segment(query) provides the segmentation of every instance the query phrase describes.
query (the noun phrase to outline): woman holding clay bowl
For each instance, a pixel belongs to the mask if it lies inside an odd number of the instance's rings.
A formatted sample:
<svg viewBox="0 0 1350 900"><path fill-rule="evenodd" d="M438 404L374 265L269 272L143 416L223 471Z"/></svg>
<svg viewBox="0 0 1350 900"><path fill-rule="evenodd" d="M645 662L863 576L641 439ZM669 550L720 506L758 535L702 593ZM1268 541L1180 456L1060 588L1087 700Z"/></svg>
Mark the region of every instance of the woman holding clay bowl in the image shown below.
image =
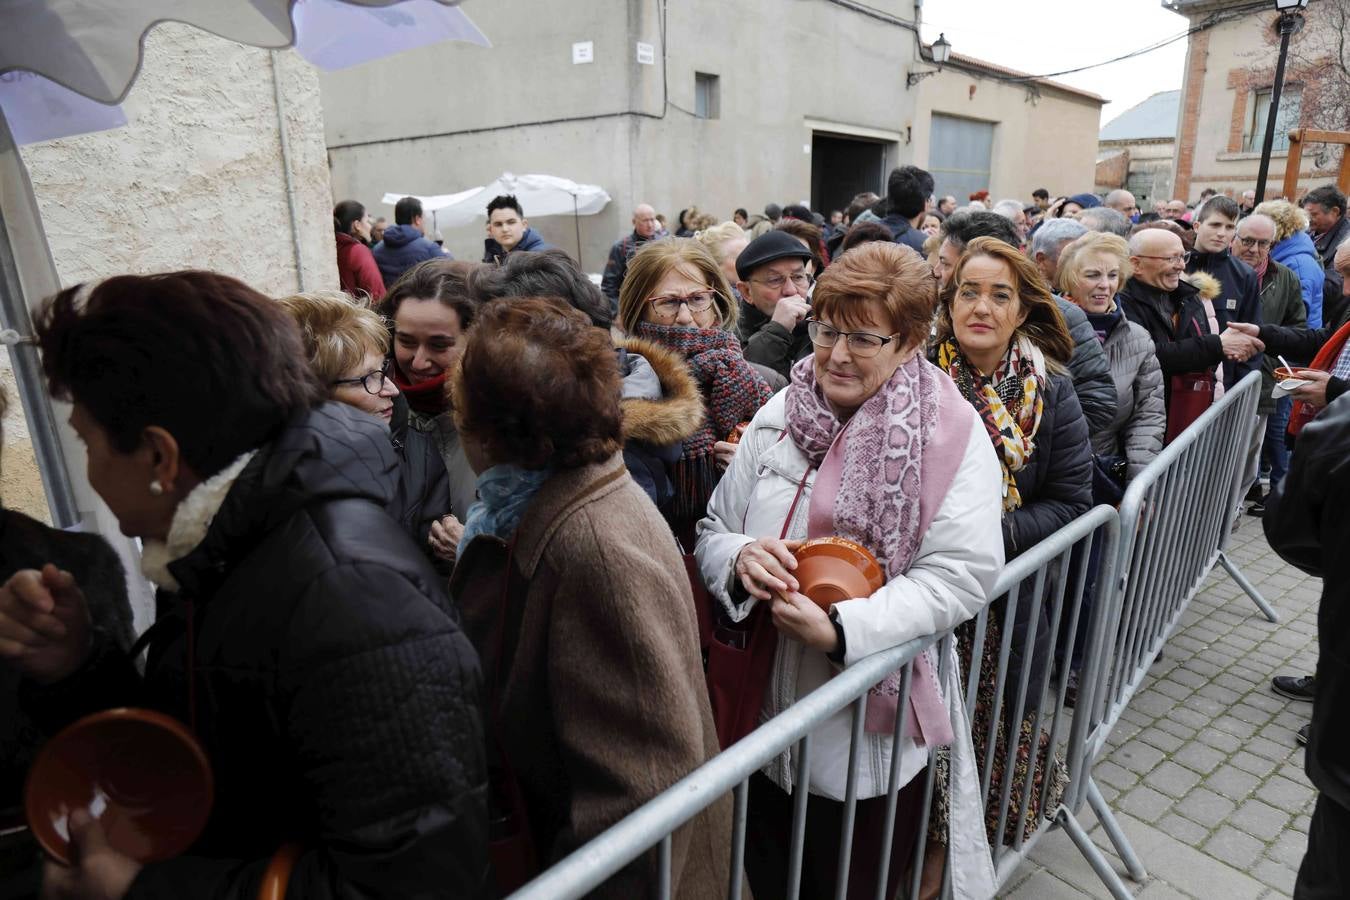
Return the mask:
<svg viewBox="0 0 1350 900"><path fill-rule="evenodd" d="M701 574L724 619L742 623L764 604L778 637L774 661L760 704L760 720L769 719L827 681L834 672L878 651L950 628L982 610L1003 560L1000 526L1000 470L983 424L950 380L921 353L936 303L934 280L920 257L892 243L873 242L842 256L818 281L808 327L815 353L794 365L789 385L755 414L698 527L697 556ZM918 724L894 747L899 671L869 691L866 734L859 768L857 821L849 871L849 897L873 895L881 853L891 856L888 896L907 867L921 818L928 747L950 744L957 761L971 757L969 736L951 728L952 716L964 715L954 673L940 686L935 650L916 660L910 702ZM795 762L787 752L751 778L746 868L757 896L784 896L794 790L809 790L802 896L828 896L835 880L851 730L851 714L842 711L813 732L808 784L794 786ZM868 549L881 566L887 582L869 596L854 597L823 608L799 593L795 554L806 538L843 537ZM957 894L994 891L977 787L971 777L952 780L953 873L960 872ZM890 759L901 752L900 790L893 842L881 847Z"/></svg>

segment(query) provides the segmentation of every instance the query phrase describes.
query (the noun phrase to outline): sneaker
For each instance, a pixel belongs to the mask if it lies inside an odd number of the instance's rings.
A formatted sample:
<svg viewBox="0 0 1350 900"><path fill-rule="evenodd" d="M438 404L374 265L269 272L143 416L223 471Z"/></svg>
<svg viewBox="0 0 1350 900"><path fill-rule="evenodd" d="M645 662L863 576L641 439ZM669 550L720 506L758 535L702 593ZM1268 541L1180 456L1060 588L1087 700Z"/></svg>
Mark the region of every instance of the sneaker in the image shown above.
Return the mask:
<svg viewBox="0 0 1350 900"><path fill-rule="evenodd" d="M1246 511L1249 516L1260 518L1264 517L1265 507L1265 500L1263 498L1254 502L1248 507Z"/></svg>
<svg viewBox="0 0 1350 900"><path fill-rule="evenodd" d="M1309 741L1310 723L1298 729L1296 733L1296 739L1299 744L1303 746L1307 745Z"/></svg>
<svg viewBox="0 0 1350 900"><path fill-rule="evenodd" d="M1261 486L1259 482L1255 482L1249 488L1244 498L1248 502L1261 502L1263 496Z"/></svg>
<svg viewBox="0 0 1350 900"><path fill-rule="evenodd" d="M1290 699L1308 702L1312 702L1314 698L1314 676L1277 676L1272 679L1271 686L1274 692Z"/></svg>

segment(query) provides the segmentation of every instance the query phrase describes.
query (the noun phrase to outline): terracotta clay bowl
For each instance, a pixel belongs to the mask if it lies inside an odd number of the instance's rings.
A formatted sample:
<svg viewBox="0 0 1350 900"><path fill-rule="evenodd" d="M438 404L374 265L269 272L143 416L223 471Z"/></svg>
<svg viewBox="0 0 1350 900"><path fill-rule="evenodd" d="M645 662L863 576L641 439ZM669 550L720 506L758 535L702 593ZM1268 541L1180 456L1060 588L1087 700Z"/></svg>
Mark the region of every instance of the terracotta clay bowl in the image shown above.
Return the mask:
<svg viewBox="0 0 1350 900"><path fill-rule="evenodd" d="M1293 379L1302 379L1305 373L1315 371L1311 369L1303 367L1281 367L1274 368L1273 373L1274 377L1277 382Z"/></svg>
<svg viewBox="0 0 1350 900"><path fill-rule="evenodd" d="M68 817L71 811L83 808L101 822L111 847L143 863L171 858L189 849L204 828L214 799L213 778L209 762L198 741L184 725L169 716L145 709L121 708L92 714L65 728L42 747L28 774L24 806L30 830L46 852L58 861L69 864Z"/></svg>
<svg viewBox="0 0 1350 900"><path fill-rule="evenodd" d="M807 541L796 552L798 566L794 574L800 584L800 592L827 611L832 604L850 599L870 596L885 583L884 573L874 556L865 548L854 542L839 537L827 537Z"/></svg>

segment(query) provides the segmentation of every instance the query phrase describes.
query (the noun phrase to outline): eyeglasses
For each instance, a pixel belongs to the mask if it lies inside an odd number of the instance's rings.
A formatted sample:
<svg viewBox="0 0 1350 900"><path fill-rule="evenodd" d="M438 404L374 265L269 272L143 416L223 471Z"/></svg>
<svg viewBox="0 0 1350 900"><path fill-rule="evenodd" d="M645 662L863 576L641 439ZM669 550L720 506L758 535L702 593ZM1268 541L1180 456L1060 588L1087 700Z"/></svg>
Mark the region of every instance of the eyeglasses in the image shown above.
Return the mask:
<svg viewBox="0 0 1350 900"><path fill-rule="evenodd" d="M648 301L652 306L656 313L664 317L673 318L677 316L682 306L687 306L691 313L699 313L704 312L712 308L718 296L716 291L707 291L684 296L668 296L652 298Z"/></svg>
<svg viewBox="0 0 1350 900"><path fill-rule="evenodd" d="M883 336L867 332L848 332L839 330L816 320L807 320L807 334L814 345L824 348L832 348L840 337L844 337L849 351L860 358L869 358L877 355L885 345L899 338L899 334Z"/></svg>
<svg viewBox="0 0 1350 900"><path fill-rule="evenodd" d="M814 280L812 276L805 272L798 272L788 276L776 275L766 279L748 279L755 283L761 284L772 290L781 290L789 279L800 290L805 290L813 284Z"/></svg>
<svg viewBox="0 0 1350 900"><path fill-rule="evenodd" d="M1248 249L1256 248L1263 250L1271 248L1274 242L1273 240L1265 240L1248 237L1241 237L1236 238L1243 248Z"/></svg>
<svg viewBox="0 0 1350 900"><path fill-rule="evenodd" d="M1187 251L1178 256L1169 256L1165 257L1161 256L1149 255L1135 254L1138 258L1159 260L1174 265L1179 263L1183 265L1189 262L1192 256L1191 252Z"/></svg>
<svg viewBox="0 0 1350 900"><path fill-rule="evenodd" d="M361 385L368 394L378 395L384 390L390 364L389 360L385 360L381 368L355 378L339 379L329 383L334 387L345 385Z"/></svg>

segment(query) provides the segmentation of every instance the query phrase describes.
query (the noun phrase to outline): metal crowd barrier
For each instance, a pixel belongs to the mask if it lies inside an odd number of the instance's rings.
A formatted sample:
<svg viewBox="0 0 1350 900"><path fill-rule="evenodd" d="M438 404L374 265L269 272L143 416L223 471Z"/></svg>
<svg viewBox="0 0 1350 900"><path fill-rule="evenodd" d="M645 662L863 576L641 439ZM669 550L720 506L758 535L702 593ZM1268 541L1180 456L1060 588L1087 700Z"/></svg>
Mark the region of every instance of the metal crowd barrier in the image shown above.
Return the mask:
<svg viewBox="0 0 1350 900"><path fill-rule="evenodd" d="M977 770L997 885L1003 886L1042 836L1055 824L1063 828L1114 897L1124 900L1133 895L1079 822L1084 802L1091 805L1134 881L1143 881L1146 873L1091 776L1112 729L1213 566L1220 563L1273 623L1276 613L1224 553L1244 488L1244 469L1260 387L1259 374L1251 374L1216 403L1132 481L1118 510L1097 507L1004 566L993 591L995 598L976 618L952 631L875 654L850 667L552 867L512 896L512 900L569 900L583 896L635 859L656 848L659 864L655 896L671 897L671 836L678 828L730 791L735 796L728 898L741 898L750 777L787 749L795 749L795 784L806 784L812 731L840 710L852 707L852 739L835 897L846 897L857 795L857 769L867 690L887 674L904 665L901 705L908 700L911 659L937 642L944 676L955 649L964 672L966 722L974 741L986 748ZM918 840L899 897L919 895L938 751L930 751L929 766L915 777L927 779ZM798 897L804 843L807 790L795 791L788 900ZM883 845L888 847L895 823L900 753L891 766ZM1002 726L1001 775L1014 771L1024 741L1007 739L1028 729L1026 778L1000 777L995 752ZM886 900L887 854L879 862L877 900ZM1063 771L1063 794L1056 799L1054 771ZM951 896L950 872L943 872L942 897ZM894 736L898 745L904 733L904 716L899 715ZM1076 704L1070 690L1071 673L1078 677Z"/></svg>
<svg viewBox="0 0 1350 900"><path fill-rule="evenodd" d="M1074 803L1088 799L1133 880L1142 881L1147 874L1092 778L1091 763L1103 753L1108 736L1216 563L1223 567L1271 623L1278 621L1275 611L1225 554L1245 488L1245 468L1261 386L1260 373L1253 373L1229 391L1132 480L1119 507L1121 534L1118 576L1106 645L1094 656L1094 696L1083 706L1087 767ZM1117 896L1128 896L1117 877L1099 871ZM1069 834L1081 848L1091 843L1069 825Z"/></svg>
<svg viewBox="0 0 1350 900"><path fill-rule="evenodd" d="M795 784L807 784L812 731L840 710L851 707L853 725L836 897L846 897L857 795L858 762L868 688L904 665L900 702L903 710L910 686L910 661L925 648L940 642L940 674L945 675L956 643L970 647L965 690L968 729L981 694L980 671L987 636L996 628L1002 639L988 648L997 670L984 692L993 705L982 729L986 747L994 747L1000 721L1009 735L1018 731L1010 724L1030 720L1033 735L1044 735L1049 749L1034 756L1062 760L1068 778L1064 798L1072 797L1085 760L1082 726L1073 722L1065 704L1071 661L1079 641L1100 647L1108 619L1100 613L1091 615L1091 562L1098 561L1097 584L1111 584L1117 562L1118 518L1114 509L1100 506L1005 565L995 586L996 600L970 622L950 632L880 652L856 663L617 823L512 895L513 900L567 900L585 895L635 859L656 847L659 873L654 895L665 899L671 895L671 834L729 791L735 794L730 877L726 897L741 898L749 777L788 749L794 749ZM1052 823L1074 814L1052 801L1050 781L1037 786L1034 778L1003 778L995 791L995 754L989 751L978 768L981 795L994 828L991 859L1001 886ZM926 851L928 815L935 787L935 749L925 770L914 777L926 779L920 835L898 896L918 897ZM807 790L794 791L793 842L789 850L789 900L798 897L805 832ZM1034 659L1064 661L1058 666L1014 663L1013 637L1019 621L1042 626ZM883 845L889 846L896 816L900 755L892 754ZM1020 741L1005 741L1001 760L1004 773L1014 772ZM880 854L877 898L885 900L889 857ZM895 739L898 746L904 735L905 716L897 716ZM950 895L950 873L943 880L943 895ZM1028 825L1036 807L1042 812Z"/></svg>

